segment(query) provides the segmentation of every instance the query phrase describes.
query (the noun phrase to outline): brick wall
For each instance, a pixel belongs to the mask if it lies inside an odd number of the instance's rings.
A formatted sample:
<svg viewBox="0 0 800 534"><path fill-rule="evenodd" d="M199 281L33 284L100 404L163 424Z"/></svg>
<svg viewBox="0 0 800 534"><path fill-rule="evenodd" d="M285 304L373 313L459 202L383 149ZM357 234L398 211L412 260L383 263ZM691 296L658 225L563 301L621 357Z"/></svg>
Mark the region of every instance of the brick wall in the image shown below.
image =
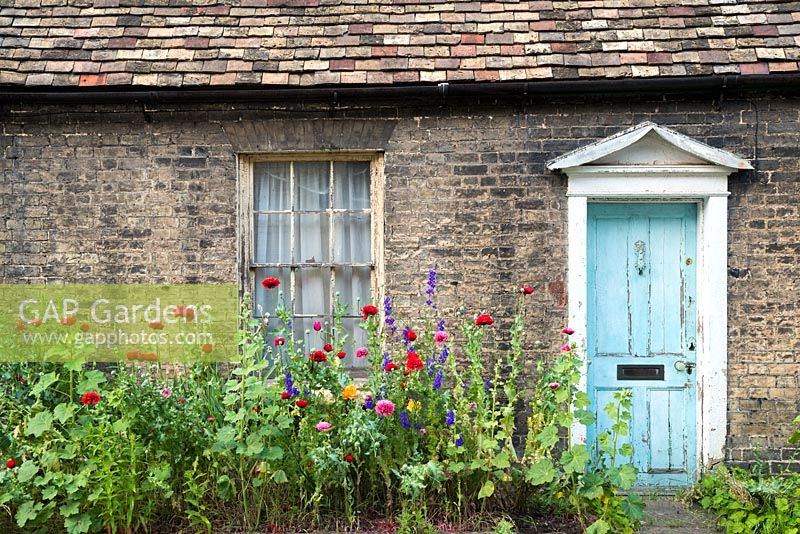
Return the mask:
<svg viewBox="0 0 800 534"><path fill-rule="evenodd" d="M0 282L236 282L236 153L320 149L385 149L385 248L386 284L401 311L417 303L429 266L440 271L442 314L451 317L460 307L470 313L482 308L506 316L514 298L509 290L524 280L539 289L531 299L530 330L549 350L557 348L554 333L564 324L566 313L566 179L543 169L546 159L648 119L755 161L759 172L739 173L730 178L730 255L729 461L748 463L755 451L776 470L789 463L793 451L785 446L792 418L800 412L800 342L796 292L800 285L797 205L800 192L800 100L764 97L738 100L622 99L603 102L564 101L470 102L414 106L386 103L372 107L266 110L240 105L132 106L20 106L2 112L0 206L4 224L0 230ZM544 352L531 345L531 363Z"/></svg>

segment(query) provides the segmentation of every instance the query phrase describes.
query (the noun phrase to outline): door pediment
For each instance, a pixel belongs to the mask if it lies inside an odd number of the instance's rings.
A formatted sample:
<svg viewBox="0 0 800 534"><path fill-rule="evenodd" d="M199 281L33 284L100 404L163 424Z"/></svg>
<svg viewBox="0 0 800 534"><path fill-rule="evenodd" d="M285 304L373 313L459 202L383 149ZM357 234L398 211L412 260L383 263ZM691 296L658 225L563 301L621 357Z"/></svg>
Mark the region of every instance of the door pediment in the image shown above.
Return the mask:
<svg viewBox="0 0 800 534"><path fill-rule="evenodd" d="M749 162L730 152L718 149L679 133L651 122L644 122L638 125L588 145L581 147L548 161L546 165L549 170L560 170L570 175L582 168L585 172L591 168L603 168L618 167L620 172L626 172L620 168L671 167L680 168L705 167L707 171L713 170L730 172L753 169Z"/></svg>
<svg viewBox="0 0 800 534"><path fill-rule="evenodd" d="M749 162L730 152L716 148L651 122L644 122L638 125L588 145L581 147L548 161L546 165L549 170L565 172L569 179L568 196L583 196L662 197L691 198L727 195L727 176L739 170L749 170L753 168Z"/></svg>

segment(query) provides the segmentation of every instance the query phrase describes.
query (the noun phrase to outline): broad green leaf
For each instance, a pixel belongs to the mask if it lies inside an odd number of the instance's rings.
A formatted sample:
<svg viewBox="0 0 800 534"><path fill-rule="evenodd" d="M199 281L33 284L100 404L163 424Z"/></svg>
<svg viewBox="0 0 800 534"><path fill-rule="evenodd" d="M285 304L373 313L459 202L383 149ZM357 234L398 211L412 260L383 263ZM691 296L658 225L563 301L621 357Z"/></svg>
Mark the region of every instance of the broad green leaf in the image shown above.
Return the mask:
<svg viewBox="0 0 800 534"><path fill-rule="evenodd" d="M75 360L68 362L64 363L64 369L67 371L73 371L73 372L81 370L83 365L83 360Z"/></svg>
<svg viewBox="0 0 800 534"><path fill-rule="evenodd" d="M622 500L621 505L622 509L629 518L637 521L641 521L645 519L644 508L645 507L644 502L641 496L634 494L629 494Z"/></svg>
<svg viewBox="0 0 800 534"><path fill-rule="evenodd" d="M236 429L230 426L226 426L218 429L216 440L214 447L215 452L229 449L235 447Z"/></svg>
<svg viewBox="0 0 800 534"><path fill-rule="evenodd" d="M510 467L510 461L507 452L503 451L495 457L492 461L493 466L499 469L505 469Z"/></svg>
<svg viewBox="0 0 800 534"><path fill-rule="evenodd" d="M620 420L612 426L612 430L617 433L618 436L627 436L629 433L629 427L627 422Z"/></svg>
<svg viewBox="0 0 800 534"><path fill-rule="evenodd" d="M71 418L75 411L75 405L70 403L61 403L54 408L54 415L57 420L63 425L67 420Z"/></svg>
<svg viewBox="0 0 800 534"><path fill-rule="evenodd" d="M38 438L45 432L50 430L52 427L53 415L49 410L45 410L36 414L34 417L29 419L27 423L26 435L33 435Z"/></svg>
<svg viewBox="0 0 800 534"><path fill-rule="evenodd" d="M261 440L261 435L254 433L247 436L246 443L247 447L246 450L246 454L250 456L254 456L260 454L264 448L264 444Z"/></svg>
<svg viewBox="0 0 800 534"><path fill-rule="evenodd" d="M576 418L582 425L588 426L594 423L596 419L594 412L584 409L578 409L573 412Z"/></svg>
<svg viewBox="0 0 800 534"><path fill-rule="evenodd" d="M42 498L46 500L49 500L56 496L58 492L57 488L53 486L49 486L43 490L42 493Z"/></svg>
<svg viewBox="0 0 800 534"><path fill-rule="evenodd" d="M618 417L618 405L614 402L609 402L604 408L605 414L613 421L617 421Z"/></svg>
<svg viewBox="0 0 800 534"><path fill-rule="evenodd" d="M612 469L610 473L611 481L622 489L625 490L630 489L637 479L637 470L632 464L625 464L617 468Z"/></svg>
<svg viewBox="0 0 800 534"><path fill-rule="evenodd" d="M130 426L130 421L126 418L122 418L115 421L112 425L112 429L115 433L120 434L126 431Z"/></svg>
<svg viewBox="0 0 800 534"><path fill-rule="evenodd" d="M35 462L31 460L26 460L20 467L17 474L19 482L23 483L27 482L33 478L39 470L38 466Z"/></svg>
<svg viewBox="0 0 800 534"><path fill-rule="evenodd" d="M606 534L610 532L611 528L605 520L599 519L596 521L586 529L586 534Z"/></svg>
<svg viewBox="0 0 800 534"><path fill-rule="evenodd" d="M558 430L555 426L551 425L546 427L536 435L536 439L539 444L548 449L553 447L557 443L559 438L558 434Z"/></svg>
<svg viewBox="0 0 800 534"><path fill-rule="evenodd" d="M495 487L491 480L487 480L483 485L480 490L478 496L479 499L489 498L494 492Z"/></svg>
<svg viewBox="0 0 800 534"><path fill-rule="evenodd" d="M542 458L534 464L530 466L525 474L525 480L529 483L535 486L550 483L556 478L556 472L553 463L549 458Z"/></svg>
<svg viewBox="0 0 800 534"><path fill-rule="evenodd" d="M71 500L59 507L60 514L64 517L72 516L78 513L80 509L81 502L78 500ZM90 495L88 500L94 500Z"/></svg>
<svg viewBox="0 0 800 534"><path fill-rule="evenodd" d="M589 460L589 454L585 445L575 445L561 455L561 463L566 473L583 473L586 464Z"/></svg>
<svg viewBox="0 0 800 534"><path fill-rule="evenodd" d="M64 524L67 529L68 534L83 534L89 531L91 524L91 516L88 512L83 514L70 516L65 519Z"/></svg>
<svg viewBox="0 0 800 534"><path fill-rule="evenodd" d="M579 492L581 496L587 499L591 500L596 499L602 496L604 492L602 485L597 484L583 487Z"/></svg>
<svg viewBox="0 0 800 534"><path fill-rule="evenodd" d="M106 377L100 370L91 370L84 373L84 377L77 387L77 392L81 395L90 391L97 391L100 384L106 382Z"/></svg>
<svg viewBox="0 0 800 534"><path fill-rule="evenodd" d="M35 386L31 390L31 394L36 397L40 396L41 394L53 384L58 381L59 377L55 372L51 372L42 376Z"/></svg>
<svg viewBox="0 0 800 534"><path fill-rule="evenodd" d="M466 467L464 462L454 462L448 466L449 471L454 474L456 474L460 472Z"/></svg>
<svg viewBox="0 0 800 534"><path fill-rule="evenodd" d="M24 527L28 521L34 521L38 515L38 511L43 507L43 503L34 503L34 501L27 501L21 505L17 511L15 518L17 523L20 527Z"/></svg>
<svg viewBox="0 0 800 534"><path fill-rule="evenodd" d="M630 443L626 443L621 446L619 450L619 454L626 457L632 457L634 452L633 449L632 445Z"/></svg>
<svg viewBox="0 0 800 534"><path fill-rule="evenodd" d="M271 477L273 481L279 484L287 483L288 479L286 473L282 470L277 470Z"/></svg>
<svg viewBox="0 0 800 534"><path fill-rule="evenodd" d="M284 455L283 449L279 446L271 446L266 449L264 453L264 458L270 461L274 461L282 459Z"/></svg>

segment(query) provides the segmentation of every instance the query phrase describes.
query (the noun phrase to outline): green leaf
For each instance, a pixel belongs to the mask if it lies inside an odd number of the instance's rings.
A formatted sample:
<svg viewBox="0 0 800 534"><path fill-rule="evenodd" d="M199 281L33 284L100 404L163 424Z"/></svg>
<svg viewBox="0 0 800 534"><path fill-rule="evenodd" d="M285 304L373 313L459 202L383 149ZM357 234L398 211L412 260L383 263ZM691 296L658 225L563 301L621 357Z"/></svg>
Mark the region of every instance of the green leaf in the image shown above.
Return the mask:
<svg viewBox="0 0 800 534"><path fill-rule="evenodd" d="M56 419L62 424L72 417L75 411L75 405L70 403L61 403L54 408L54 414Z"/></svg>
<svg viewBox="0 0 800 534"><path fill-rule="evenodd" d="M589 454L585 445L575 445L563 453L560 460L565 472L568 473L583 473L586 464L589 460Z"/></svg>
<svg viewBox="0 0 800 534"><path fill-rule="evenodd" d="M83 534L89 531L92 522L90 513L82 513L84 514L70 516L65 519L64 524L67 529L68 534Z"/></svg>
<svg viewBox="0 0 800 534"><path fill-rule="evenodd" d="M263 456L266 460L273 461L279 460L283 458L284 454L283 449L279 446L271 446L266 449Z"/></svg>
<svg viewBox="0 0 800 534"><path fill-rule="evenodd" d="M466 467L464 462L454 462L448 466L449 471L454 474L456 474L460 472Z"/></svg>
<svg viewBox="0 0 800 534"><path fill-rule="evenodd" d="M495 457L492 461L495 468L501 469L505 469L510 467L510 462L508 454L505 450Z"/></svg>
<svg viewBox="0 0 800 534"><path fill-rule="evenodd" d="M611 482L625 490L630 489L637 479L637 470L632 464L625 464L617 468L610 470Z"/></svg>
<svg viewBox="0 0 800 534"><path fill-rule="evenodd" d="M233 448L236 444L235 440L236 436L236 431L234 427L226 426L219 429L217 433L216 441L214 446L214 450L217 451L227 450Z"/></svg>
<svg viewBox="0 0 800 534"><path fill-rule="evenodd" d="M628 517L636 521L641 521L645 519L644 509L645 505L641 496L634 494L629 494L622 500L621 505L622 509Z"/></svg>
<svg viewBox="0 0 800 534"><path fill-rule="evenodd" d="M489 498L494 492L495 487L491 480L487 480L483 485L480 490L478 496L479 499Z"/></svg>
<svg viewBox="0 0 800 534"><path fill-rule="evenodd" d="M557 444L559 438L558 433L557 427L551 425L546 427L536 435L536 439L543 447L548 449L552 447Z"/></svg>
<svg viewBox="0 0 800 534"><path fill-rule="evenodd" d="M42 498L45 500L49 500L56 496L58 492L58 488L53 486L49 486L43 490L42 493Z"/></svg>
<svg viewBox="0 0 800 534"><path fill-rule="evenodd" d="M605 534L610 533L611 529L606 521L602 519L599 519L596 521L586 529L586 534Z"/></svg>
<svg viewBox="0 0 800 534"><path fill-rule="evenodd" d="M112 425L112 429L116 434L121 434L127 430L130 426L130 421L126 418L122 418L115 421Z"/></svg>
<svg viewBox="0 0 800 534"><path fill-rule="evenodd" d="M66 371L73 371L73 372L81 370L83 365L83 360L76 360L64 363L64 366L63 366Z"/></svg>
<svg viewBox="0 0 800 534"><path fill-rule="evenodd" d="M264 444L261 440L260 434L253 433L247 436L246 443L247 447L246 450L246 454L250 456L254 456L260 454L264 448Z"/></svg>
<svg viewBox="0 0 800 534"><path fill-rule="evenodd" d="M619 454L626 457L632 457L634 452L632 445L630 443L626 443L621 446L619 450Z"/></svg>
<svg viewBox="0 0 800 534"><path fill-rule="evenodd" d="M20 467L17 474L19 482L23 483L27 482L33 478L39 470L38 466L35 462L31 460L26 460Z"/></svg>
<svg viewBox="0 0 800 534"><path fill-rule="evenodd" d="M47 389L53 384L58 381L59 377L55 372L51 372L42 376L35 386L31 390L31 394L36 397L38 397Z"/></svg>
<svg viewBox="0 0 800 534"><path fill-rule="evenodd" d="M574 411L575 418L582 424L586 426L593 424L596 420L596 416L592 411L584 409L578 409Z"/></svg>
<svg viewBox="0 0 800 534"><path fill-rule="evenodd" d="M532 485L540 485L552 482L556 476L556 471L552 461L548 458L541 458L526 471L525 476L525 480Z"/></svg>
<svg viewBox="0 0 800 534"><path fill-rule="evenodd" d="M50 430L52 427L53 415L49 410L45 410L36 414L34 417L29 419L27 423L26 435L33 435L38 438L45 432Z"/></svg>
<svg viewBox="0 0 800 534"><path fill-rule="evenodd" d="M24 527L28 521L34 521L38 515L38 511L42 509L43 503L34 503L34 501L27 501L21 505L17 511L15 518L17 523L20 527Z"/></svg>
<svg viewBox="0 0 800 534"><path fill-rule="evenodd" d="M82 395L83 394L90 391L94 391L98 390L101 383L106 382L106 377L100 370L90 370L85 373L82 381L77 385L77 392Z"/></svg>
<svg viewBox="0 0 800 534"><path fill-rule="evenodd" d="M286 473L282 470L277 470L271 477L273 481L279 484L287 483L288 479Z"/></svg>

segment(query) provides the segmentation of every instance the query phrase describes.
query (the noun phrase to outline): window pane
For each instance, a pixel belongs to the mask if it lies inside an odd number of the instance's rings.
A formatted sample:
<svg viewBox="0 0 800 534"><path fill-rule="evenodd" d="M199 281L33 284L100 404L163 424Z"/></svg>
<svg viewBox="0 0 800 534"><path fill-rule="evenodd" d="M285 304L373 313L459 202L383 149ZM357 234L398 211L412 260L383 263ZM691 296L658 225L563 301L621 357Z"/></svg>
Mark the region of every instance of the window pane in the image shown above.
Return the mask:
<svg viewBox="0 0 800 534"><path fill-rule="evenodd" d="M303 348L304 352L308 353L316 349L321 349L328 340L323 336L326 329L326 322L330 325L330 319L322 316L307 318L293 318L294 340L303 342ZM318 320L323 326L322 332L317 332L313 330L313 323Z"/></svg>
<svg viewBox="0 0 800 534"><path fill-rule="evenodd" d="M348 340L343 350L348 354L344 361L347 367L362 368L368 365L368 357L358 358L355 357L355 352L358 347L366 347L367 343L367 333L358 326L360 319L343 319L343 325L345 332L348 336Z"/></svg>
<svg viewBox="0 0 800 534"><path fill-rule="evenodd" d="M367 214L336 214L335 219L335 249L334 254L336 263L371 262L371 231L370 226L371 216Z"/></svg>
<svg viewBox="0 0 800 534"><path fill-rule="evenodd" d="M303 211L308 210L314 211L327 209L329 206L329 162L296 162L294 167L295 171L295 209Z"/></svg>
<svg viewBox="0 0 800 534"><path fill-rule="evenodd" d="M329 240L329 216L324 213L312 214L295 215L295 253L294 264L326 262L330 261Z"/></svg>
<svg viewBox="0 0 800 534"><path fill-rule="evenodd" d="M370 303L371 297L371 268L367 267L337 267L335 271L335 289L339 296L339 302L347 307L349 313L353 315L358 315L363 306Z"/></svg>
<svg viewBox="0 0 800 534"><path fill-rule="evenodd" d="M254 166L254 206L256 211L283 210L289 210L289 187L289 162L256 162Z"/></svg>
<svg viewBox="0 0 800 534"><path fill-rule="evenodd" d="M330 313L331 308L330 303L330 270L318 268L302 268L296 270L295 283L295 314L308 315L308 314L323 315Z"/></svg>
<svg viewBox="0 0 800 534"><path fill-rule="evenodd" d="M260 317L269 312L274 317L277 305L282 297L288 307L288 299L290 283L290 270L287 268L260 268L256 270L254 297L254 316ZM262 285L262 280L269 277L280 279L280 286L270 289L265 289Z"/></svg>
<svg viewBox="0 0 800 534"><path fill-rule="evenodd" d="M335 162L334 167L334 207L340 209L360 210L370 208L370 162Z"/></svg>
<svg viewBox="0 0 800 534"><path fill-rule="evenodd" d="M290 215L276 214L255 214L255 230L254 243L255 263L290 263Z"/></svg>

